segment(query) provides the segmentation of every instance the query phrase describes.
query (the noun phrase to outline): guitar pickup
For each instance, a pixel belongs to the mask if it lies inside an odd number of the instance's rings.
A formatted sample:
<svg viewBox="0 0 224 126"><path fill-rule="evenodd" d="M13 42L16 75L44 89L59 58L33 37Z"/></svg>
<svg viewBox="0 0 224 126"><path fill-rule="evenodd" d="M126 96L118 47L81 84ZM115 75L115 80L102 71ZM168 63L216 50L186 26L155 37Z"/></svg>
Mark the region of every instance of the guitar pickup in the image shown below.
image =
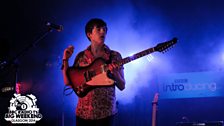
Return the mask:
<svg viewBox="0 0 224 126"><path fill-rule="evenodd" d="M101 68L101 73L107 72L108 70L107 66L108 68L107 64L104 64L100 66Z"/></svg>
<svg viewBox="0 0 224 126"><path fill-rule="evenodd" d="M84 72L84 76L87 83L89 81L93 78L92 77L96 76L96 72L94 70L91 70Z"/></svg>

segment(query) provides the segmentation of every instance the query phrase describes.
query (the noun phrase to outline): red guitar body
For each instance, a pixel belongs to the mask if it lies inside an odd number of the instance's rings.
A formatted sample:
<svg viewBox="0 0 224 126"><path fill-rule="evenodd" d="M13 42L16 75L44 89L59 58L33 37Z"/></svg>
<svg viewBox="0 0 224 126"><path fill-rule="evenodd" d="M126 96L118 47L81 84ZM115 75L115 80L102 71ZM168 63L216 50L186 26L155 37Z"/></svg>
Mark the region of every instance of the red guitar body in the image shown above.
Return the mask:
<svg viewBox="0 0 224 126"><path fill-rule="evenodd" d="M91 64L85 67L69 67L67 73L67 75L69 79L71 85L76 94L80 97L84 97L89 91L97 87L110 86L112 86L114 82L113 80L107 77L107 65L105 64L105 60L101 58L97 58L99 59L94 60Z"/></svg>

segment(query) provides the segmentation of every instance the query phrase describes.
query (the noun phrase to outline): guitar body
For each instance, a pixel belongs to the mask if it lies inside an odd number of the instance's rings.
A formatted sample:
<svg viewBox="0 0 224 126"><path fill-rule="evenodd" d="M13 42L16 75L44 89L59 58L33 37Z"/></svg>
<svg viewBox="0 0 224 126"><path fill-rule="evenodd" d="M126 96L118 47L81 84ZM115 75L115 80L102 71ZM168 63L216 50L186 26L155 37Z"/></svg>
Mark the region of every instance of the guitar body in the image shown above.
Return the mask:
<svg viewBox="0 0 224 126"><path fill-rule="evenodd" d="M105 63L105 60L101 58L97 58L99 59L94 60L91 64L85 67L69 67L67 71L67 75L72 87L76 94L80 97L84 97L88 92L97 87L111 86L114 84L114 80L113 80L106 75L108 75L107 66Z"/></svg>

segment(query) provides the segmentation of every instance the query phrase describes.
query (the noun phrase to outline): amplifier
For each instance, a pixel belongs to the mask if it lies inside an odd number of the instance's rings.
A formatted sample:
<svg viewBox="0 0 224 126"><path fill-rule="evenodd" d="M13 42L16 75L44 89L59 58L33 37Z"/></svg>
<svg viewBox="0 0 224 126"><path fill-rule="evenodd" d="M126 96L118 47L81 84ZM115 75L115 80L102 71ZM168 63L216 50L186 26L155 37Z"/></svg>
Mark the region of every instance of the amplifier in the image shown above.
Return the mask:
<svg viewBox="0 0 224 126"><path fill-rule="evenodd" d="M223 123L223 121L213 121L211 122L178 122L177 121L176 126L224 126Z"/></svg>

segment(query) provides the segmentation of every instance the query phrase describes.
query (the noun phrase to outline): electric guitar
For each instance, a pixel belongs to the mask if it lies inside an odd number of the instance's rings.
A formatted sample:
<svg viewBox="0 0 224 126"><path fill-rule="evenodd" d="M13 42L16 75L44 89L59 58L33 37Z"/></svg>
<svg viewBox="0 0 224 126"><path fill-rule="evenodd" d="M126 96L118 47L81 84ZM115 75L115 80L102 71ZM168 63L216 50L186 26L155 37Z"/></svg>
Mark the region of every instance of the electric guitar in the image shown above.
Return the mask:
<svg viewBox="0 0 224 126"><path fill-rule="evenodd" d="M108 77L108 71L109 73L108 64L106 64L104 59L100 58L97 58L89 65L85 67L69 67L67 71L67 76L70 82L71 86L77 95L77 96L82 97L84 97L88 92L97 87L100 87L111 86L114 84L114 80ZM116 63L119 66L121 66L132 61L149 54L157 51L160 52L164 52L169 48L173 46L173 45L177 43L177 38L173 38L172 40L161 43L160 43L156 46L152 48L150 48L135 54L132 56L124 58Z"/></svg>
<svg viewBox="0 0 224 126"><path fill-rule="evenodd" d="M156 120L157 114L156 116L157 112L157 108L158 102L159 93L156 93L154 96L154 98L152 102L152 126L156 126Z"/></svg>

